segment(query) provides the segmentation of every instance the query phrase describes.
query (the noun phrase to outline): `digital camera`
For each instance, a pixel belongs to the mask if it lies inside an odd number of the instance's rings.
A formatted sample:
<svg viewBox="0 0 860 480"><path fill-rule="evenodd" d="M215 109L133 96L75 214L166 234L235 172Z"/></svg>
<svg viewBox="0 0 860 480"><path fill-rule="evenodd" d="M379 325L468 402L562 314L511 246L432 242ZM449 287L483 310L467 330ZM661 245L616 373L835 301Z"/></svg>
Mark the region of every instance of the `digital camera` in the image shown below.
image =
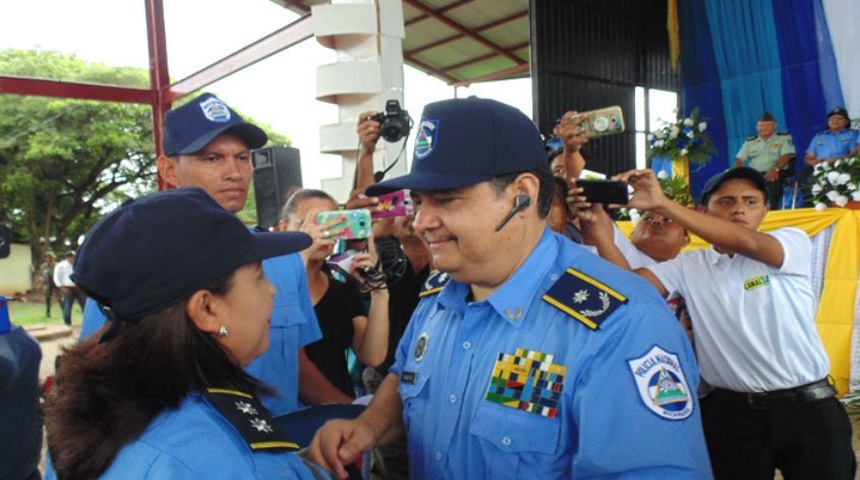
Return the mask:
<svg viewBox="0 0 860 480"><path fill-rule="evenodd" d="M380 112L369 118L380 123L380 133L382 138L388 142L396 142L408 134L411 127L412 121L407 111L401 108L398 100L393 99L386 101L385 112Z"/></svg>

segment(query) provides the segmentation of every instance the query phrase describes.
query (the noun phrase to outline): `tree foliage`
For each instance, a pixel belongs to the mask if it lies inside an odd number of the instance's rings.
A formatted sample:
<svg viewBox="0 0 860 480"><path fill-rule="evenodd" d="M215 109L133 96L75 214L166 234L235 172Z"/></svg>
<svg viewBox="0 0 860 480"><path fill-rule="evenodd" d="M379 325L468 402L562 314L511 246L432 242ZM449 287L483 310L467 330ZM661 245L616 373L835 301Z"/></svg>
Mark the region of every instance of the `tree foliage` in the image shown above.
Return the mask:
<svg viewBox="0 0 860 480"><path fill-rule="evenodd" d="M155 150L153 144L151 107L143 105L28 96L0 95L0 222L9 226L16 241L30 243L33 265L38 265L47 251L59 252L77 246L78 241L94 223L124 200L156 190ZM149 88L149 75L146 70L87 63L73 56L54 52L19 50L0 51L0 70L3 74L140 88ZM289 138L272 132L269 126L260 125L269 135L269 145L289 145ZM253 219L256 215L253 198L249 198L249 206L241 213L243 218Z"/></svg>

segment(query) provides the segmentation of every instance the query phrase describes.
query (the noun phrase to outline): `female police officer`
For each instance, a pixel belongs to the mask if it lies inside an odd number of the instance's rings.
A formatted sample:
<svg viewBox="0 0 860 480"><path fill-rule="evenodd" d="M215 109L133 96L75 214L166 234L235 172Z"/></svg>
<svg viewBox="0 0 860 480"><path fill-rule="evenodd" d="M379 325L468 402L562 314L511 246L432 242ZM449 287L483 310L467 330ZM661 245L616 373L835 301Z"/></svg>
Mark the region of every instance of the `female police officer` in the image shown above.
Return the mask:
<svg viewBox="0 0 860 480"><path fill-rule="evenodd" d="M98 223L87 236L79 255L75 279L101 306L111 320L89 340L68 350L60 362L56 385L45 407L49 452L59 479L108 478L321 478L319 471L293 452L298 447L275 426L256 396L270 390L241 369L268 348L269 317L275 290L262 274L261 259L297 251L310 245L310 237L299 233L251 233L236 216L222 208L201 188L182 188L154 194L125 204Z"/></svg>

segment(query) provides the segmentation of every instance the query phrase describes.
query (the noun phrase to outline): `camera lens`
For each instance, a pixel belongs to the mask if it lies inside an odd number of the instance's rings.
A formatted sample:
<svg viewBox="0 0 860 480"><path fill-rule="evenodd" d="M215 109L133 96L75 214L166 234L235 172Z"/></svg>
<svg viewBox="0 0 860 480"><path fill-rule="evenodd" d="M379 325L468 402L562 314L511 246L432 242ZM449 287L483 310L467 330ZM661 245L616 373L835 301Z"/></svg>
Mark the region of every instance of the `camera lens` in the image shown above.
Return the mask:
<svg viewBox="0 0 860 480"><path fill-rule="evenodd" d="M395 142L400 140L405 134L406 129L404 129L401 119L399 118L390 118L385 121L380 128L382 138L389 142Z"/></svg>

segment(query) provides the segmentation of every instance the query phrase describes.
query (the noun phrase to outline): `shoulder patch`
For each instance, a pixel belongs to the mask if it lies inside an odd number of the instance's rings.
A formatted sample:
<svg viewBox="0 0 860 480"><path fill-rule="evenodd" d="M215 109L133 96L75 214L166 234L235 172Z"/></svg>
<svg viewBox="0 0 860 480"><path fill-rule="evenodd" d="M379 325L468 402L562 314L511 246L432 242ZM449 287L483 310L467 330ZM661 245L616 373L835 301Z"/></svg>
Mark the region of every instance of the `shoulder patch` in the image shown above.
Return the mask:
<svg viewBox="0 0 860 480"><path fill-rule="evenodd" d="M611 315L618 307L627 302L627 298L598 280L572 268L568 268L565 272L541 298L547 302L575 318L593 330L597 329L603 321Z"/></svg>
<svg viewBox="0 0 860 480"><path fill-rule="evenodd" d="M693 396L677 355L667 352L655 344L649 351L642 356L628 361L630 372L634 378L641 401L650 411L667 420L682 420L687 418L692 414L694 405Z"/></svg>
<svg viewBox="0 0 860 480"><path fill-rule="evenodd" d="M297 443L289 439L259 400L253 395L236 390L212 388L207 388L206 397L210 405L214 407L221 415L233 425L252 450L259 451L296 451L300 449Z"/></svg>
<svg viewBox="0 0 860 480"><path fill-rule="evenodd" d="M419 293L419 297L423 297L438 293L443 289L450 279L447 273L437 270L431 271L423 285L421 290Z"/></svg>
<svg viewBox="0 0 860 480"><path fill-rule="evenodd" d="M753 135L748 137L747 137L746 141L753 141L757 139L758 137L757 135Z"/></svg>

